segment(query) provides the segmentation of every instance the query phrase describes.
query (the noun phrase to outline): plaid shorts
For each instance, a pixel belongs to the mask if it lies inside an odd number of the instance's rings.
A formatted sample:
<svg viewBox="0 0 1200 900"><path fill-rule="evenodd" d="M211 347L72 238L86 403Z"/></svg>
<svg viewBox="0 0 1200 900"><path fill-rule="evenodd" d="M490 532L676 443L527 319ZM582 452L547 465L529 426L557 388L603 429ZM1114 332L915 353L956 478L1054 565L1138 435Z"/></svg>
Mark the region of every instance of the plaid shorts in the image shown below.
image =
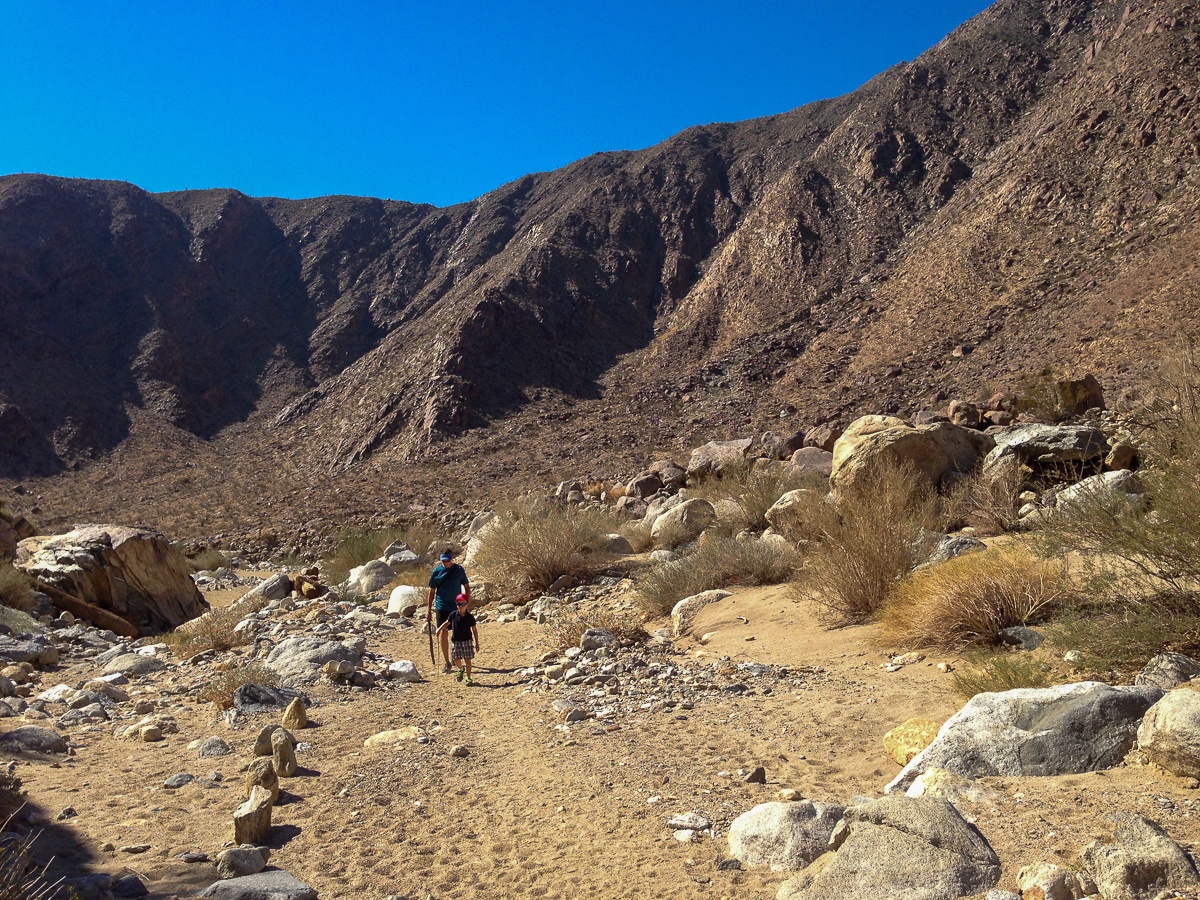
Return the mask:
<svg viewBox="0 0 1200 900"><path fill-rule="evenodd" d="M452 641L451 655L453 660L466 659L473 659L475 656L474 640L467 640L465 641Z"/></svg>

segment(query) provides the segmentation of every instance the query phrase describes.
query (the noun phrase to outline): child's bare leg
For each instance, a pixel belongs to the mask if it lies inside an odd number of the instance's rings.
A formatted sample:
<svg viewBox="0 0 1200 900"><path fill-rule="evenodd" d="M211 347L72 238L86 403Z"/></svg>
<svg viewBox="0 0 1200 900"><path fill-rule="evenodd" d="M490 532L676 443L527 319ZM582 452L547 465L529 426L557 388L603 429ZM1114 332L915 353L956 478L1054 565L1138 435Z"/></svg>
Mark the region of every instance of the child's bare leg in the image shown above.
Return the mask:
<svg viewBox="0 0 1200 900"><path fill-rule="evenodd" d="M467 677L470 677L472 672L472 661L469 657L463 661L465 665L465 672Z"/></svg>

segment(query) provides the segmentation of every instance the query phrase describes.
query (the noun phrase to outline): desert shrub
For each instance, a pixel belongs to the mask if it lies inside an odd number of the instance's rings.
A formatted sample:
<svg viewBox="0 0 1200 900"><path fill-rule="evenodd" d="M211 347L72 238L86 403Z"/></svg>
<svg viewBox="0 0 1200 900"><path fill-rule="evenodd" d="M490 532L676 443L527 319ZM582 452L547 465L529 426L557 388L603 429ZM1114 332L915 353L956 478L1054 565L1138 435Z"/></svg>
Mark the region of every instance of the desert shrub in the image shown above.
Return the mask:
<svg viewBox="0 0 1200 900"><path fill-rule="evenodd" d="M766 464L754 465L750 461L746 465L728 468L719 476L710 476L688 486L688 495L715 503L721 500L730 500L738 505L739 511L732 520L723 524L733 531L742 530L761 531L769 527L765 514L782 495L793 489L816 484L816 479L801 476L787 466ZM827 480L821 487L823 493L828 487Z"/></svg>
<svg viewBox="0 0 1200 900"><path fill-rule="evenodd" d="M0 900L50 900L58 895L62 884L62 879L52 882L45 876L45 866L36 865L32 857L32 849L36 839L36 834L26 837L17 837L0 843ZM9 816L0 827L0 831L12 834Z"/></svg>
<svg viewBox="0 0 1200 900"><path fill-rule="evenodd" d="M639 617L628 611L598 608L594 608L585 612L565 607L552 615L548 622L545 634L545 642L550 650L560 653L571 647L578 647L585 631L594 628L610 631L621 641L642 642L648 637Z"/></svg>
<svg viewBox="0 0 1200 900"><path fill-rule="evenodd" d="M177 656L187 658L208 650L226 650L249 643L250 637L247 632L239 632L234 629L246 616L263 608L269 602L263 597L259 603L251 602L228 608L214 608L163 636L163 641L169 645Z"/></svg>
<svg viewBox="0 0 1200 900"><path fill-rule="evenodd" d="M615 501L626 495L627 491L626 485L622 484L614 484L608 488L607 493L608 499L611 501Z"/></svg>
<svg viewBox="0 0 1200 900"><path fill-rule="evenodd" d="M418 556L420 565L432 566L442 546L439 529L436 524L425 520L418 520L402 528L382 529L351 529L341 533L337 549L322 561L320 567L327 584L338 584L344 582L352 569L378 558L389 545L397 541L403 541Z"/></svg>
<svg viewBox="0 0 1200 900"><path fill-rule="evenodd" d="M1019 497L1026 484L1026 474L1017 460L1010 458L988 472L978 471L959 480L941 499L941 528L947 532L969 525L982 534L998 534L1015 531L1020 528L1018 513L1021 503Z"/></svg>
<svg viewBox="0 0 1200 900"><path fill-rule="evenodd" d="M650 529L639 520L621 524L617 532L627 539L635 553L643 553L653 547L653 540Z"/></svg>
<svg viewBox="0 0 1200 900"><path fill-rule="evenodd" d="M1054 671L1044 662L1024 651L984 656L976 656L968 661L965 667L952 675L955 691L968 699L980 693L999 692L1020 688L1036 688L1047 687L1056 682Z"/></svg>
<svg viewBox="0 0 1200 900"><path fill-rule="evenodd" d="M654 522L657 528L657 534L652 533L651 540L654 547L661 549L676 549L689 541L693 536L692 532L680 521L672 518ZM728 531L713 527L708 530L715 534L729 535Z"/></svg>
<svg viewBox="0 0 1200 900"><path fill-rule="evenodd" d="M536 498L524 498L497 512L498 518L481 534L475 561L485 580L494 583L501 595L518 600L531 597L547 589L562 575L587 578L613 558L604 548L604 537L618 530L619 525L610 512L593 508L568 506Z"/></svg>
<svg viewBox="0 0 1200 900"><path fill-rule="evenodd" d="M909 647L954 649L971 644L996 644L1001 628L1039 622L1062 606L1068 597L1069 585L1065 567L1060 561L1043 560L1024 547L1012 546L968 554L915 572L896 587L884 610L883 619L888 640Z"/></svg>
<svg viewBox="0 0 1200 900"><path fill-rule="evenodd" d="M812 540L806 550L806 563L795 584L796 593L815 597L822 621L836 627L870 620L878 614L895 588L927 555L929 536L937 522L937 497L931 486L907 465L880 462L851 491L843 491L836 502L813 507Z"/></svg>
<svg viewBox="0 0 1200 900"><path fill-rule="evenodd" d="M1148 499L1145 503L1120 493L1095 492L1059 512L1038 532L1047 556L1076 551L1095 590L1107 597L1147 597L1165 592L1175 595L1174 603L1200 611L1196 596L1200 588L1200 517L1195 516L1200 489L1200 362L1193 347L1189 347L1167 363L1146 401L1129 415L1137 433L1143 464L1139 472Z"/></svg>
<svg viewBox="0 0 1200 900"><path fill-rule="evenodd" d="M229 565L229 559L219 550L210 547L188 558L195 571L212 571Z"/></svg>
<svg viewBox="0 0 1200 900"><path fill-rule="evenodd" d="M1065 415L1056 375L1051 369L1044 369L1036 373L1027 374L1019 379L1016 385L1016 404L1015 411L1045 422L1056 422L1062 419Z"/></svg>
<svg viewBox="0 0 1200 900"><path fill-rule="evenodd" d="M32 584L27 576L21 571L9 563L0 563L0 605L27 613L33 610L34 606L33 596L34 592Z"/></svg>
<svg viewBox="0 0 1200 900"><path fill-rule="evenodd" d="M729 537L705 536L690 554L651 570L637 587L639 603L650 615L665 615L682 599L704 591L736 585L755 585L776 584L788 581L799 562L799 554L784 542L777 540L740 540Z"/></svg>
<svg viewBox="0 0 1200 900"><path fill-rule="evenodd" d="M1200 655L1200 615L1189 601L1182 602L1175 594L1166 593L1136 602L1078 602L1065 608L1053 624L1046 629L1049 641L1062 651L1075 650L1082 654L1081 670L1104 680L1128 681L1153 656L1168 650L1195 656Z"/></svg>
<svg viewBox="0 0 1200 900"><path fill-rule="evenodd" d="M232 708L234 692L244 684L257 684L276 688L280 683L279 675L267 666L257 663L248 663L229 670L216 673L199 691L198 698L203 701L211 701L221 710Z"/></svg>

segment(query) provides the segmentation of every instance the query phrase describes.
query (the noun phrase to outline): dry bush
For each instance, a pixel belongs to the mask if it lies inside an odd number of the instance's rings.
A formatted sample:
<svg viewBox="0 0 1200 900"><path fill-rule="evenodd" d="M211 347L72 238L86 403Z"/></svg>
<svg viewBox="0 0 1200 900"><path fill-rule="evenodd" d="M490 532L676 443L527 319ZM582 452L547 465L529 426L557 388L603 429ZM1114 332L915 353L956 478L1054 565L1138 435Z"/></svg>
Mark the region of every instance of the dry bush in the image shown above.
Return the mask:
<svg viewBox="0 0 1200 900"><path fill-rule="evenodd" d="M740 540L729 537L706 536L690 554L651 570L637 587L639 603L650 616L667 615L678 601L704 591L736 585L761 585L782 583L790 578L799 562L799 554L792 548L776 541Z"/></svg>
<svg viewBox="0 0 1200 900"><path fill-rule="evenodd" d="M50 882L45 875L45 866L38 866L32 858L32 850L37 834L26 837L18 837L0 842L0 900L51 900L59 894L63 879ZM0 827L0 831L11 834L11 815Z"/></svg>
<svg viewBox="0 0 1200 900"><path fill-rule="evenodd" d="M977 657L962 670L954 673L952 677L955 690L961 695L968 699L980 693L1006 691L1019 688L1041 688L1050 686L1056 682L1054 671L1045 663L1028 653L1013 652L985 657Z"/></svg>
<svg viewBox="0 0 1200 900"><path fill-rule="evenodd" d="M652 535L651 540L654 547L661 549L675 549L688 542L692 535L691 531L681 522L674 519L666 519L660 525L656 522L658 534Z"/></svg>
<svg viewBox="0 0 1200 900"><path fill-rule="evenodd" d="M217 673L204 686L197 695L200 700L213 702L219 709L230 709L233 704L232 695L241 686L247 684L255 684L276 688L280 683L279 675L273 670L261 664L251 662L233 669Z"/></svg>
<svg viewBox="0 0 1200 900"><path fill-rule="evenodd" d="M1136 428L1143 464L1138 473L1148 499L1147 504L1120 493L1095 492L1052 517L1038 532L1045 555L1077 551L1096 592L1108 598L1143 597L1166 593L1174 595L1174 604L1200 612L1200 518L1195 514L1200 493L1200 361L1193 347L1187 347L1175 358L1168 361L1147 400L1129 415Z"/></svg>
<svg viewBox="0 0 1200 900"><path fill-rule="evenodd" d="M260 597L261 602L243 604L233 607L212 609L163 636L163 641L169 645L178 657L187 658L208 650L226 650L249 643L250 638L247 632L239 632L234 629L245 617L260 610L270 601Z"/></svg>
<svg viewBox="0 0 1200 900"><path fill-rule="evenodd" d="M1046 629L1049 641L1062 651L1077 650L1083 655L1081 670L1096 678L1114 683L1127 683L1154 655L1167 650L1200 657L1200 615L1189 602L1169 593L1137 602L1115 601L1079 603L1066 607L1051 626Z"/></svg>
<svg viewBox="0 0 1200 900"><path fill-rule="evenodd" d="M525 498L504 509L498 510L498 519L481 535L474 561L486 580L496 585L501 596L516 600L527 599L547 589L560 577L566 575L584 579L608 563L613 557L604 547L606 535L618 531L619 525L611 513L604 510L568 506L536 498Z"/></svg>
<svg viewBox="0 0 1200 900"><path fill-rule="evenodd" d="M928 539L937 521L937 499L934 490L910 466L880 462L853 491L844 492L835 502L814 508L813 539L807 549L806 565L795 585L797 593L813 595L819 606L820 620L835 627L864 622L877 616L898 584L929 554Z"/></svg>
<svg viewBox="0 0 1200 900"><path fill-rule="evenodd" d="M547 624L545 642L549 649L560 654L569 648L578 646L585 631L594 628L607 630L615 635L620 641L640 643L648 637L640 619L629 611L595 608L584 612L565 607L552 614Z"/></svg>
<svg viewBox="0 0 1200 900"><path fill-rule="evenodd" d="M614 484L608 488L607 495L609 500L614 502L627 494L627 487L623 484Z"/></svg>
<svg viewBox="0 0 1200 900"><path fill-rule="evenodd" d="M195 571L212 571L229 565L229 560L223 553L215 548L207 548L193 556L189 557L189 561Z"/></svg>
<svg viewBox="0 0 1200 900"><path fill-rule="evenodd" d="M34 592L32 584L26 574L9 563L0 563L0 605L27 613L32 611L34 607Z"/></svg>
<svg viewBox="0 0 1200 900"><path fill-rule="evenodd" d="M433 522L418 520L402 528L382 529L353 529L343 532L339 539L338 548L321 562L321 570L327 584L339 584L346 580L351 570L379 557L392 542L403 541L419 557L418 564L430 566L434 564L443 544L438 526Z"/></svg>
<svg viewBox="0 0 1200 900"><path fill-rule="evenodd" d="M1027 549L1013 546L964 555L917 571L898 585L882 613L888 640L905 647L955 649L972 644L992 645L998 642L998 631L1009 626L1037 623L1063 606L1069 596L1069 583L1064 563L1040 559Z"/></svg>
<svg viewBox="0 0 1200 900"><path fill-rule="evenodd" d="M1017 413L1027 415L1044 422L1059 422L1065 415L1056 375L1051 369L1044 369L1038 373L1025 375L1018 380L1015 391L1017 399L1015 409Z"/></svg>
<svg viewBox="0 0 1200 900"><path fill-rule="evenodd" d="M992 535L1016 531L1021 527L1018 512L1021 504L1019 496L1026 486L1026 474L1018 460L1008 459L987 473L980 471L960 479L941 499L941 528L947 532L969 525L977 529L978 533Z"/></svg>
<svg viewBox="0 0 1200 900"><path fill-rule="evenodd" d="M634 553L643 553L652 548L654 543L650 528L646 526L640 521L624 522L617 531L628 540Z"/></svg>
<svg viewBox="0 0 1200 900"><path fill-rule="evenodd" d="M732 521L722 523L732 531L745 530L761 532L769 526L765 514L782 495L797 488L816 485L819 479L797 475L795 471L784 465L754 465L748 461L746 465L728 468L719 476L710 476L688 486L689 497L706 499L713 503L723 500L730 500L738 504L739 510ZM821 491L827 490L828 484L826 480Z"/></svg>
<svg viewBox="0 0 1200 900"><path fill-rule="evenodd" d="M605 481L597 479L589 479L583 487L583 495L590 500L597 500L606 495L610 485Z"/></svg>

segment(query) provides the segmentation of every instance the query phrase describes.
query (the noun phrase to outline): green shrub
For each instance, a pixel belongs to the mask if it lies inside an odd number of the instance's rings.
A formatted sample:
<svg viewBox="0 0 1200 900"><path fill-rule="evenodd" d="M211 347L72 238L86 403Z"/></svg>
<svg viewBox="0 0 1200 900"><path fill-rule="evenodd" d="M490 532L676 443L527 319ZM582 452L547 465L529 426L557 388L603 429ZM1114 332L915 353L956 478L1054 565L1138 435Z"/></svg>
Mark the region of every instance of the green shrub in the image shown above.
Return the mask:
<svg viewBox="0 0 1200 900"><path fill-rule="evenodd" d="M765 514L783 494L798 488L820 484L823 493L829 487L826 479L801 476L784 464L760 461L726 469L721 476L711 476L688 486L688 498L702 498L714 503L725 499L738 504L739 510L732 520L721 523L730 531L748 530L760 532L769 527Z"/></svg>
<svg viewBox="0 0 1200 900"><path fill-rule="evenodd" d="M895 588L929 553L928 538L937 522L937 495L908 465L880 461L852 491L844 491L835 503L814 504L811 528L813 540L806 549L806 563L794 587L798 593L815 597L823 623L838 626L863 622L876 617Z"/></svg>
<svg viewBox="0 0 1200 900"><path fill-rule="evenodd" d="M1065 603L1069 586L1064 564L1040 559L1023 547L1009 546L969 554L918 570L898 585L882 614L888 641L907 647L955 649L970 644L996 644L1001 628L1039 622Z"/></svg>
<svg viewBox="0 0 1200 900"><path fill-rule="evenodd" d="M1047 687L1055 683L1055 673L1047 664L1026 652L1014 652L987 656L977 656L968 662L965 668L952 674L955 691L968 699L980 693L1005 691L1020 688L1038 688Z"/></svg>
<svg viewBox="0 0 1200 900"><path fill-rule="evenodd" d="M219 550L210 547L188 558L195 571L212 571L229 565L229 559Z"/></svg>
<svg viewBox="0 0 1200 900"><path fill-rule="evenodd" d="M1075 650L1082 654L1083 660L1078 669L1103 680L1127 681L1155 655L1168 650L1195 656L1200 655L1200 614L1189 601L1180 602L1179 596L1168 593L1136 602L1100 602L1076 603L1064 609L1054 624L1046 629L1049 641L1061 651Z"/></svg>
<svg viewBox="0 0 1200 900"><path fill-rule="evenodd" d="M378 558L389 545L397 541L404 542L418 557L418 564L432 567L443 544L438 540L439 532L436 524L423 520L418 520L402 528L382 529L353 529L343 532L339 540L338 548L328 557L322 561L320 568L327 584L338 584L344 582L352 569Z"/></svg>
<svg viewBox="0 0 1200 900"><path fill-rule="evenodd" d="M497 511L498 517L480 535L475 560L484 580L494 584L500 595L516 601L528 599L545 590L564 574L584 579L607 565L613 557L605 548L606 535L618 531L619 524L610 512L587 507L573 507L539 498L525 498Z"/></svg>
<svg viewBox="0 0 1200 900"><path fill-rule="evenodd" d="M736 585L758 585L783 583L791 576L799 561L798 553L781 540L740 540L731 537L706 535L688 555L650 570L637 586L639 602L650 616L667 615L678 601L704 591Z"/></svg>

